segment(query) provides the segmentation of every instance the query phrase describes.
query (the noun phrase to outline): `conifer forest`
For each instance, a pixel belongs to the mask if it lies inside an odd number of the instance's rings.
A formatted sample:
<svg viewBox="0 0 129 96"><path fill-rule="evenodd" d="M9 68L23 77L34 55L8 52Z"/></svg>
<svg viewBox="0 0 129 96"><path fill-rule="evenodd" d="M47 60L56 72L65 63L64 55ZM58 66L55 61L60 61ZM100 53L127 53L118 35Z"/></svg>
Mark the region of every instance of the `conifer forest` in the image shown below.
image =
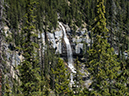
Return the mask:
<svg viewBox="0 0 129 96"><path fill-rule="evenodd" d="M0 0L0 96L129 96L129 31L129 0Z"/></svg>

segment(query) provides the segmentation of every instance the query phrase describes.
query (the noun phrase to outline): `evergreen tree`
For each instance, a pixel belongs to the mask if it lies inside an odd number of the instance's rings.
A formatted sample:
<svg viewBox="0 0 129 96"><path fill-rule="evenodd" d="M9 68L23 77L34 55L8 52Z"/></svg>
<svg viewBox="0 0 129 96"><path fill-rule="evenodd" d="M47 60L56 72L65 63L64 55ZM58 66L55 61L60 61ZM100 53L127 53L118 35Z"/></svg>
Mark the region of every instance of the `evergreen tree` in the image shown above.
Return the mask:
<svg viewBox="0 0 129 96"><path fill-rule="evenodd" d="M0 96L2 96L2 72L0 68Z"/></svg>
<svg viewBox="0 0 129 96"><path fill-rule="evenodd" d="M55 67L55 71L54 69L52 69L53 73L55 76L55 91L56 95L63 96L68 96L68 95L70 92L69 84L70 82L69 78L70 80L69 76L70 76L66 68L65 69L65 64L64 66L63 60L59 59L58 62Z"/></svg>
<svg viewBox="0 0 129 96"><path fill-rule="evenodd" d="M125 59L123 52L129 48L128 38L128 34L129 28L128 29L129 21L129 0L46 0L35 0L39 5L33 4L34 0L1 0L0 3L0 63L0 71L3 72L3 57L2 48L1 44L3 37L2 38L3 25L2 21L3 17L8 20L4 21L6 25L10 28L12 34L7 37L7 43L15 43L14 45L18 46L21 44L19 49L23 51L23 55L24 59L20 67L20 72L23 95L25 96L32 95L46 95L48 96L51 91L50 88L58 90L62 88L62 90L56 93L60 95L69 90L64 91L64 89L60 86L65 86L60 82L65 82L68 75L66 75L65 81L63 77L65 75L54 67L60 64L56 64L57 60L49 45L47 34L48 31L51 32L55 31L57 24L57 20L62 21L66 24L70 26L71 30L76 31L78 26L81 30L83 22L85 22L90 26L93 22L93 18L95 18L95 23L91 26L93 27L91 35L92 42L91 40L91 48L88 54L86 52L85 57L89 59L86 62L89 67L89 71L91 74L93 82L92 84L93 90L89 91L85 88L82 93L83 87L77 87L82 84L81 80L79 69L79 63L75 64L76 68L76 81L79 81L79 85L75 82L76 87L73 90L76 91L75 95L80 95L85 94L89 96L92 94L107 95L128 95L128 58ZM2 86L3 89L8 89L3 91L7 93L4 95L19 95L18 92L20 93L21 89L19 87L19 91L16 89L19 84L14 84L12 89L10 86L12 87L12 80L14 83L18 82L9 78L8 84ZM35 29L45 33L46 50L43 49L44 46L42 42L41 46L41 50L38 55L35 53L38 53L37 34L35 31ZM113 55L114 51L113 47L118 49L118 54L119 60L117 60L114 54ZM4 1L8 5L4 6L5 8L5 17L3 14L3 5ZM57 72L64 75L62 77L56 76ZM6 81L4 77L2 77L2 81L0 79L0 83L3 81ZM55 69L54 74L50 71L51 67L54 71ZM106 14L104 7L104 3L106 6ZM10 58L10 64L12 64L12 58ZM72 36L76 34L75 32L72 32ZM110 46L107 42L107 37L110 44ZM106 27L106 18L107 19L107 29ZM33 18L35 14L38 17ZM69 94L74 95L74 93L72 92ZM97 9L95 6L97 2ZM60 59L59 62L63 64ZM36 7L36 10L32 10ZM34 23L37 27L35 28ZM7 74L10 72L8 70ZM58 80L61 78L63 80ZM109 28L109 31L106 30Z"/></svg>
<svg viewBox="0 0 129 96"><path fill-rule="evenodd" d="M5 94L3 95L7 96L11 96L11 91L12 93L11 88L9 81L7 76L6 78L6 82L5 87Z"/></svg>
<svg viewBox="0 0 129 96"><path fill-rule="evenodd" d="M120 71L120 65L118 61L117 60L116 56L113 54L114 50L113 48L110 48L110 46L107 42L107 38L108 30L106 27L106 20L105 15L104 17L105 11L104 0L97 0L97 17L95 19L96 23L92 29L94 35L92 48L88 51L89 55L89 58L88 63L89 67L88 69L91 74L92 78L93 81L91 86L92 86L93 89L90 94L93 95L98 95L102 96L104 95L108 96L112 95L114 96L119 94L120 90L117 93L118 87L119 86L115 86L119 83L121 86L121 83L119 82L117 82L117 77L119 76L118 72Z"/></svg>
<svg viewBox="0 0 129 96"><path fill-rule="evenodd" d="M0 96L2 95L2 39L3 25L3 6L4 0L1 0L0 3Z"/></svg>
<svg viewBox="0 0 129 96"><path fill-rule="evenodd" d="M22 62L22 64L20 66L20 79L22 83L21 86L23 90L22 91L24 95L25 96L31 96L35 95L33 96L40 94L40 83L41 83L39 72L39 67L40 69L37 56L35 49L39 47L38 46L35 42L35 38L37 38L37 36L34 30L35 28L34 23L34 19L33 12L35 5L34 7L35 2L31 2L31 0L26 0L26 16L25 14L26 20L25 27L23 29L24 34L23 34L24 36L23 41L24 39L23 47L22 47L24 59Z"/></svg>

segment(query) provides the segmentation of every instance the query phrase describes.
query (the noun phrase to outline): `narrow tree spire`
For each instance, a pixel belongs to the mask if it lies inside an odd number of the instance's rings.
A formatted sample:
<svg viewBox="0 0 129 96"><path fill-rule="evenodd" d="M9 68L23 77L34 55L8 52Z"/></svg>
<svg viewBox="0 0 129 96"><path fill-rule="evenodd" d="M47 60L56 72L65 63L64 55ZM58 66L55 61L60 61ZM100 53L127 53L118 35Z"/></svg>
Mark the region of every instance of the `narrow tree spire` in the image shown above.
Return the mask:
<svg viewBox="0 0 129 96"><path fill-rule="evenodd" d="M106 24L105 11L104 0L97 0L97 7L96 5L97 9L97 14L96 12L97 17L93 20L95 20L95 24L92 30L93 32L94 30L94 34L103 35L101 36L105 36L108 34L106 34L108 31L107 27L106 29Z"/></svg>
<svg viewBox="0 0 129 96"><path fill-rule="evenodd" d="M0 68L0 96L2 96L2 73Z"/></svg>
<svg viewBox="0 0 129 96"><path fill-rule="evenodd" d="M41 84L40 80L41 80L39 73L39 63L36 51L35 51L38 46L35 42L35 40L37 37L37 35L34 30L35 28L34 21L35 17L33 13L34 12L34 8L35 6L33 5L37 3L35 2L31 2L31 0L26 0L26 6L25 25L23 29L24 36L23 41L24 41L22 45L24 46L22 47L24 59L19 69L20 69L20 73L21 77L20 78L22 82L21 87L22 87L24 96L31 96L35 94L35 96L37 96L36 94L40 95L39 94L40 90L40 85L41 87L40 82Z"/></svg>
<svg viewBox="0 0 129 96"><path fill-rule="evenodd" d="M2 21L3 17L3 0L0 0L0 96L2 96L2 46L1 45L2 41L2 37L3 23Z"/></svg>
<svg viewBox="0 0 129 96"><path fill-rule="evenodd" d="M88 52L89 54L88 63L89 67L88 69L91 75L92 79L92 83L91 85L93 89L94 90L90 91L91 95L100 96L102 96L106 94L108 96L114 96L115 94L119 94L121 91L121 95L122 94L121 90L118 85L117 84L121 85L121 83L117 82L117 77L119 76L118 72L120 71L120 64L117 59L115 54L113 54L114 50L114 49L110 47L109 43L107 41L108 29L106 27L106 19L104 15L105 13L104 0L97 0L97 15L95 19L96 25L95 23L92 30L94 35L93 41L93 45L91 49L90 48ZM122 87L125 88L125 86ZM117 89L119 88L119 90Z"/></svg>

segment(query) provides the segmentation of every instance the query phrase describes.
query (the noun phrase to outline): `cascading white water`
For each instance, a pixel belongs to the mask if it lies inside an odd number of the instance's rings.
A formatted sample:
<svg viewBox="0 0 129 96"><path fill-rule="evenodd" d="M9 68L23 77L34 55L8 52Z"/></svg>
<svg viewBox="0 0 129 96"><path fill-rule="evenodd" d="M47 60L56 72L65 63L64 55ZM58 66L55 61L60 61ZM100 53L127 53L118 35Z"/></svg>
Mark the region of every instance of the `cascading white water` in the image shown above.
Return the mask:
<svg viewBox="0 0 129 96"><path fill-rule="evenodd" d="M66 44L67 50L67 54L68 62L68 66L74 74L75 73L76 73L75 69L73 65L73 59L72 54L72 50L68 37L67 39L66 31L63 25L61 24L63 23L58 22L62 29L64 34L64 40ZM71 80L71 84L75 83L73 81L73 76L72 72L70 76Z"/></svg>
<svg viewBox="0 0 129 96"><path fill-rule="evenodd" d="M67 39L66 31L63 25L61 24L63 23L58 22L60 26L61 26L64 33L64 40L66 44L67 50L67 54L68 62L68 66L74 74L75 73L76 73L75 69L73 65L73 59L72 54L72 50L68 37Z"/></svg>

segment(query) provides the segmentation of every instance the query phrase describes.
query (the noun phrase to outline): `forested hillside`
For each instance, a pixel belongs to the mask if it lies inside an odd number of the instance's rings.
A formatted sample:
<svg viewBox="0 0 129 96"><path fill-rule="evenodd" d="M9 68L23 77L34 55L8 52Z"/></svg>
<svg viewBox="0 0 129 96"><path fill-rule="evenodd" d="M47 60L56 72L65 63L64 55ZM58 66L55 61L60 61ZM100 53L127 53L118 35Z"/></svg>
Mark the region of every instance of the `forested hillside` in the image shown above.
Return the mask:
<svg viewBox="0 0 129 96"><path fill-rule="evenodd" d="M129 0L0 0L0 96L129 96L129 55L128 57L129 51Z"/></svg>

